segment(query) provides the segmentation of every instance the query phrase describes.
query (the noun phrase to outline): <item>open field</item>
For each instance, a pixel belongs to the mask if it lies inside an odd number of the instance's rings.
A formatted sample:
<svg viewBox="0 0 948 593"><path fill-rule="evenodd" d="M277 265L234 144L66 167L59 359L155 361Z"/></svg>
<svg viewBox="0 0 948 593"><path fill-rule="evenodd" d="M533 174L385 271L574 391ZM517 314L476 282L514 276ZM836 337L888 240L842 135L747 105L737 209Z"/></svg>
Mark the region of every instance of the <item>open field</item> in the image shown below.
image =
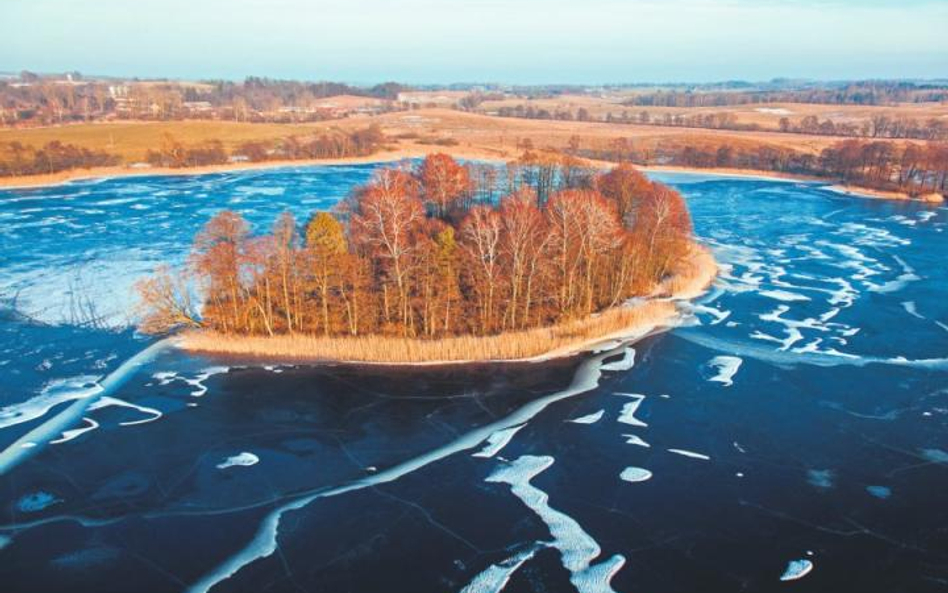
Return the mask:
<svg viewBox="0 0 948 593"><path fill-rule="evenodd" d="M567 94L554 97L532 99L520 97L513 97L481 103L478 109L485 112L495 112L503 107L514 107L521 105L525 108L544 109L552 113L558 110L567 110L574 114L580 109L586 109L592 118L604 118L610 114L614 117L620 117L624 113L631 117L637 117L644 112L653 120L666 114L687 116L725 113L733 115L737 124L755 124L769 130L778 130L780 119L786 117L794 123L807 116L817 116L821 121L828 119L836 123L853 123L859 125L867 123L875 116L885 116L891 119L907 118L925 122L932 119L948 122L948 105L941 103L902 103L891 105L836 105L801 103L769 103L723 106L693 107L674 107L623 105L634 93L616 93L597 96Z"/></svg>
<svg viewBox="0 0 948 593"><path fill-rule="evenodd" d="M291 124L213 121L123 122L82 124L18 129L0 128L0 142L18 141L26 145L39 146L54 140L117 154L127 163L143 160L148 149L158 147L167 133L184 144L194 144L219 139L228 149L250 140L267 140L314 133L336 127L347 129L378 123L388 136L402 137L401 146L447 139L489 151L503 157L512 157L520 153L519 144L528 138L536 147L564 148L572 135L578 136L584 145L605 144L617 138L627 138L644 147L663 141L700 146L711 141L718 143L725 140L735 146L768 145L815 153L843 138L836 136L829 136L761 131L738 131L651 125L504 118L443 108L429 108L382 114L376 116L362 115L327 122ZM857 120L870 117L875 110L882 110L891 114L916 112L918 117L941 118L948 120L948 106L927 104L892 107L866 107L793 104L785 107L798 113ZM671 111L694 113L727 111L741 114L741 121L776 125L781 115L756 111L763 108L782 109L778 106L741 106L722 108L646 108L658 112ZM538 101L560 106L590 105L604 100L582 96ZM344 104L349 97L341 97Z"/></svg>
<svg viewBox="0 0 948 593"><path fill-rule="evenodd" d="M167 133L186 145L197 144L211 140L220 140L226 149L231 149L244 142L256 140L271 140L297 134L310 134L330 126L321 124L294 124L242 123L223 121L167 121L163 122L131 122L97 123L14 129L0 127L0 143L18 141L25 145L38 147L55 140L91 149L103 150L121 157L126 164L145 160L147 151L160 146Z"/></svg>
<svg viewBox="0 0 948 593"><path fill-rule="evenodd" d="M54 174L0 178L0 186L12 187L50 184L72 179L130 174L182 174L251 167L258 168L290 164L384 161L422 156L432 152L447 152L458 158L490 160L509 160L519 157L527 145L540 149L567 149L573 139L578 139L580 150L609 150L617 140L626 140L640 151L692 148L711 151L724 144L735 150L787 149L816 156L824 149L842 141L844 137L765 131L741 131L634 124L507 118L443 108L425 108L374 115L360 114L325 122L292 124L215 121L192 121L99 123L16 129L0 129L0 143L15 141L37 147L54 140L92 149L100 149L122 157L121 166L92 169L75 169ZM160 147L167 134L188 146L219 139L229 152L244 142L310 135L334 128L350 131L376 123L388 138L385 148L368 157L336 160L248 163L238 163L195 169L152 169L130 168L131 164L143 161L148 150ZM916 112L939 118L948 118L948 105L918 104L884 107L795 104L785 108L810 112L819 111L824 118L838 112L854 118L865 117L879 109L894 113ZM762 106L742 106L729 109L752 114L761 120L779 118L777 114L757 111ZM558 99L563 106L574 100L590 105L607 100L586 96L563 96ZM921 140L888 140L894 144L927 143ZM352 97L342 96L339 100L344 103ZM692 114L702 109L684 109Z"/></svg>

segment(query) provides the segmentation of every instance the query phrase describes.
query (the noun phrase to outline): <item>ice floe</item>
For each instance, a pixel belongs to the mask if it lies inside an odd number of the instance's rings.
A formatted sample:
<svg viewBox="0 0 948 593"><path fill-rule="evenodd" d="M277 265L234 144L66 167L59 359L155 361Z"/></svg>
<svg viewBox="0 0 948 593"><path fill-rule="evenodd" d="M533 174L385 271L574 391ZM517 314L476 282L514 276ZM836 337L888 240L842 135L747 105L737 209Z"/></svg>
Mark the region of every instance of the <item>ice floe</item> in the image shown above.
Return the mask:
<svg viewBox="0 0 948 593"><path fill-rule="evenodd" d="M814 565L812 561L805 559L798 559L789 562L784 572L780 578L780 581L792 581L802 578L811 572L814 567Z"/></svg>
<svg viewBox="0 0 948 593"><path fill-rule="evenodd" d="M915 301L903 301L901 304L904 309L911 315L919 319L925 319L925 317L918 313Z"/></svg>
<svg viewBox="0 0 948 593"><path fill-rule="evenodd" d="M780 290L765 290L758 293L762 296L768 297L777 300L787 302L810 301L810 297L796 293Z"/></svg>
<svg viewBox="0 0 948 593"><path fill-rule="evenodd" d="M629 444L649 448L650 444L645 441L640 437L636 435L630 434L621 434L622 437L626 438L626 444Z"/></svg>
<svg viewBox="0 0 948 593"><path fill-rule="evenodd" d="M623 480L629 482L643 482L651 479L653 475L651 471L643 468L629 466L621 472L620 477Z"/></svg>
<svg viewBox="0 0 948 593"><path fill-rule="evenodd" d="M486 439L487 443L481 450L471 454L475 457L489 458L494 456L506 446L517 432L525 426L525 424L515 426L497 431L490 434Z"/></svg>
<svg viewBox="0 0 948 593"><path fill-rule="evenodd" d="M695 313L701 313L710 315L714 318L709 325L716 325L726 320L732 314L731 310L723 311L717 308L707 306L698 304L692 307Z"/></svg>
<svg viewBox="0 0 948 593"><path fill-rule="evenodd" d="M903 267L903 271L896 279L880 284L865 282L870 291L878 293L889 293L898 291L904 288L910 282L921 280L919 276L915 274L915 270L897 255L893 258Z"/></svg>
<svg viewBox="0 0 948 593"><path fill-rule="evenodd" d="M498 593L504 589L514 572L520 568L524 563L532 558L538 550L542 548L543 544L539 542L535 543L501 562L490 566L477 575L462 589L460 593Z"/></svg>
<svg viewBox="0 0 948 593"><path fill-rule="evenodd" d="M568 422L580 424L592 424L598 421L604 416L605 410L602 409L597 412L586 415L578 418L566 420Z"/></svg>
<svg viewBox="0 0 948 593"><path fill-rule="evenodd" d="M134 409L150 417L137 420L119 422L119 426L131 426L148 423L157 420L163 416L162 412L153 408L138 405L116 398L105 396L100 398L87 409L91 411L113 406Z"/></svg>
<svg viewBox="0 0 948 593"><path fill-rule="evenodd" d="M710 460L709 456L704 454L688 450L682 449L668 449L669 452L679 455L691 458L703 460Z"/></svg>
<svg viewBox="0 0 948 593"><path fill-rule="evenodd" d="M733 383L733 378L744 361L740 357L722 355L712 358L707 364L716 369L717 374L709 378L708 381L721 383L725 386L731 386Z"/></svg>
<svg viewBox="0 0 948 593"><path fill-rule="evenodd" d="M647 427L647 424L634 416L641 404L645 399L645 395L633 394L616 394L634 398L634 401L625 404L622 409L617 422L633 426L642 427Z"/></svg>
<svg viewBox="0 0 948 593"><path fill-rule="evenodd" d="M885 499L891 496L891 490L889 487L877 485L871 485L866 487L866 491L872 496L881 499Z"/></svg>
<svg viewBox="0 0 948 593"><path fill-rule="evenodd" d="M634 365L635 359L635 352L634 348L626 347L623 352L623 358L614 362L603 364L601 366L601 370L606 371L623 371L631 369Z"/></svg>
<svg viewBox="0 0 948 593"><path fill-rule="evenodd" d="M66 402L82 399L92 398L102 392L102 387L97 383L99 376L80 376L66 379L58 379L48 382L39 395L22 402L13 404L0 408L0 429L16 425L43 417L54 407Z"/></svg>
<svg viewBox="0 0 948 593"><path fill-rule="evenodd" d="M219 469L226 469L232 467L248 467L257 464L259 461L259 457L251 452L242 452L237 455L229 457L215 466Z"/></svg>
<svg viewBox="0 0 948 593"><path fill-rule="evenodd" d="M50 444L61 444L72 440L87 432L94 430L100 426L95 420L84 416L83 420L85 424L84 426L78 428L62 431L62 437L58 439L50 441Z"/></svg>
<svg viewBox="0 0 948 593"><path fill-rule="evenodd" d="M592 562L602 554L600 546L573 518L549 506L547 493L532 485L531 480L551 466L555 460L548 456L523 455L509 464L502 465L486 478L487 482L509 484L512 492L546 524L553 538L549 545L559 551L562 564L571 574L570 581L579 593L598 593L613 591L609 583L612 577L624 564L626 558L617 554L596 564Z"/></svg>
<svg viewBox="0 0 948 593"><path fill-rule="evenodd" d="M200 397L206 394L208 390L208 387L204 385L204 381L214 375L226 373L231 369L225 366L216 366L203 369L194 379L182 379L188 384L196 389L190 393L195 397Z"/></svg>
<svg viewBox="0 0 948 593"><path fill-rule="evenodd" d="M835 349L821 349L816 346L823 340L819 338L801 348L794 348L790 353L763 347L739 340L721 338L685 328L679 328L676 332L676 336L712 350L730 352L774 364L789 365L800 363L829 367L844 365L860 367L870 364L886 364L922 368L943 371L948 371L948 358L916 359L907 359L903 357L884 358L880 357L864 356L836 351Z"/></svg>

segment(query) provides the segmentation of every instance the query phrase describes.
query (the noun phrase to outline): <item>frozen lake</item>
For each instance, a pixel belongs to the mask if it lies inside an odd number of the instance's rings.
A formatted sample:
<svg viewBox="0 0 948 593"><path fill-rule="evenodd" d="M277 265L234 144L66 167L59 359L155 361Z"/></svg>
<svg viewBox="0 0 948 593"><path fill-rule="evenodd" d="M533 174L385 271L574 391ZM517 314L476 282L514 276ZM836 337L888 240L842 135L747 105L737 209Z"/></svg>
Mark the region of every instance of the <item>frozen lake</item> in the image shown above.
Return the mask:
<svg viewBox="0 0 948 593"><path fill-rule="evenodd" d="M146 177L74 183L51 188L0 191L0 579L4 592L315 591L507 591L944 591L948 584L948 269L948 209L840 197L813 184L660 173L687 197L698 234L724 267L711 292L694 306L684 327L611 352L546 364L410 370L258 365L162 350L134 365L122 364L153 343L127 329L133 282L159 263L183 260L195 232L222 207L240 211L261 230L288 208L302 220L315 209L328 209L375 168L365 166L293 168L187 177Z"/></svg>

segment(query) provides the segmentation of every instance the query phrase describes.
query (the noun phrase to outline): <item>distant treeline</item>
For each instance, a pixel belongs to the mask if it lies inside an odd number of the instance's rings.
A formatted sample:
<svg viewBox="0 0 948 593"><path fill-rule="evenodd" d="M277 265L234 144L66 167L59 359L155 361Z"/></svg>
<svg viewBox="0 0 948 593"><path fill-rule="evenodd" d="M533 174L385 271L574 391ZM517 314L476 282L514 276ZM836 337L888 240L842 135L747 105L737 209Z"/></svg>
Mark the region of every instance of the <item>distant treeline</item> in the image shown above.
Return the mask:
<svg viewBox="0 0 948 593"><path fill-rule="evenodd" d="M939 102L948 100L948 87L940 85L921 85L909 82L873 82L869 81L850 84L839 88L818 87L799 89L765 90L701 91L676 90L645 92L636 95L624 103L630 106L697 107L706 107L774 103L801 103L855 105L883 105L904 102Z"/></svg>
<svg viewBox="0 0 948 593"><path fill-rule="evenodd" d="M319 159L367 156L377 151L386 139L378 127L373 125L368 127L351 131L336 130L309 137L295 136L267 141L251 141L243 143L229 153L220 141L212 140L196 146L187 146L174 139L172 135L166 135L160 148L147 151L147 161L154 166L177 168L220 164L228 162L282 160Z"/></svg>
<svg viewBox="0 0 948 593"><path fill-rule="evenodd" d="M691 223L683 198L673 189L650 181L628 164L600 174L566 155L528 154L504 168L482 165L463 166L446 154L432 154L416 167L382 169L371 182L354 190L335 212L317 212L301 227L289 212L282 215L268 234L254 235L241 214L224 210L209 221L195 240L185 277L162 272L141 284L145 331L166 331L180 325L205 327L226 334L252 335L301 334L333 336L384 335L431 339L467 335L483 336L551 325L603 311L637 295L647 294L691 248ZM188 300L192 281L203 299L199 317Z"/></svg>
<svg viewBox="0 0 948 593"><path fill-rule="evenodd" d="M335 130L313 136L295 136L267 141L245 142L229 152L220 140L210 140L197 145L187 145L166 134L160 146L147 152L146 161L154 167L181 168L216 165L234 162L261 162L271 160L291 160L341 158L367 156L377 151L386 139L378 127L374 125L351 131ZM40 148L26 146L19 142L0 143L0 176L17 176L54 173L72 169L119 165L123 159L101 150L92 150L54 141Z"/></svg>
<svg viewBox="0 0 948 593"><path fill-rule="evenodd" d="M904 144L886 141L843 140L816 154L764 145L751 147L733 146L725 142L718 143L706 142L699 146L682 146L671 141L661 142L656 147L638 148L633 140L620 138L613 141L608 148L575 150L576 154L591 158L620 162L626 161L640 164L667 165L701 168L732 168L758 170L827 178L835 181L874 189L900 191L915 195L934 192L944 194L948 189L948 145L941 143L922 145L910 143Z"/></svg>
<svg viewBox="0 0 948 593"><path fill-rule="evenodd" d="M120 161L119 157L112 155L100 150L95 151L69 144L64 144L58 141L52 141L39 148L23 145L19 141L0 143L0 177L43 174L50 174L71 169L117 165Z"/></svg>
<svg viewBox="0 0 948 593"><path fill-rule="evenodd" d="M373 108L377 113L395 108L391 103L405 87L394 82L367 87L357 87L335 82L304 82L251 77L242 82L222 81L208 81L200 83L123 80L109 81L85 80L77 73L69 75L69 79L42 77L26 72L16 81L0 81L0 124L42 125L110 119L174 120L179 119L218 119L255 122L286 122L317 121L342 116L345 112L320 107L320 99L345 94L382 100Z"/></svg>
<svg viewBox="0 0 948 593"><path fill-rule="evenodd" d="M671 113L655 114L644 111L634 115L627 110L617 114L610 112L601 118L595 118L583 107L574 112L568 109L550 110L529 105L519 104L514 106L503 106L496 111L499 116L532 119L550 119L566 121L597 121L612 123L714 129L740 131L773 131L819 135L872 138L935 140L948 140L948 121L936 118L921 122L913 118L895 118L884 115L877 115L862 123L844 122L835 122L828 118L821 121L815 116L806 116L796 121L784 116L779 121L778 128L768 128L755 123L741 123L735 114L730 112L687 114L675 114Z"/></svg>

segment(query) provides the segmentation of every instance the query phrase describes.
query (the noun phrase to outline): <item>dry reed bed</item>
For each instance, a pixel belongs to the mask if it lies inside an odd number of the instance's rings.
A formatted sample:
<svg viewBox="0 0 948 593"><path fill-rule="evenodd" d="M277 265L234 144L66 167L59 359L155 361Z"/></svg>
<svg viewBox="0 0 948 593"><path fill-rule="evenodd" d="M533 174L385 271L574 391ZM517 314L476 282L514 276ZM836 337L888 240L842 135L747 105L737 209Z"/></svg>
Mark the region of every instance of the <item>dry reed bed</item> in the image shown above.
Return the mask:
<svg viewBox="0 0 948 593"><path fill-rule="evenodd" d="M672 297L678 299L694 299L705 291L718 272L718 266L710 250L700 244L692 244L688 255L675 263L673 273L656 287L653 296L659 296Z"/></svg>
<svg viewBox="0 0 948 593"><path fill-rule="evenodd" d="M633 306L610 309L598 315L553 326L480 337L464 336L428 340L424 339L384 336L326 337L299 334L272 336L235 336L203 331L192 331L181 335L179 345L190 351L296 360L431 364L482 361L528 361L569 355L592 347L599 342L646 333L656 327L670 322L676 315L675 304L667 302L646 302Z"/></svg>

